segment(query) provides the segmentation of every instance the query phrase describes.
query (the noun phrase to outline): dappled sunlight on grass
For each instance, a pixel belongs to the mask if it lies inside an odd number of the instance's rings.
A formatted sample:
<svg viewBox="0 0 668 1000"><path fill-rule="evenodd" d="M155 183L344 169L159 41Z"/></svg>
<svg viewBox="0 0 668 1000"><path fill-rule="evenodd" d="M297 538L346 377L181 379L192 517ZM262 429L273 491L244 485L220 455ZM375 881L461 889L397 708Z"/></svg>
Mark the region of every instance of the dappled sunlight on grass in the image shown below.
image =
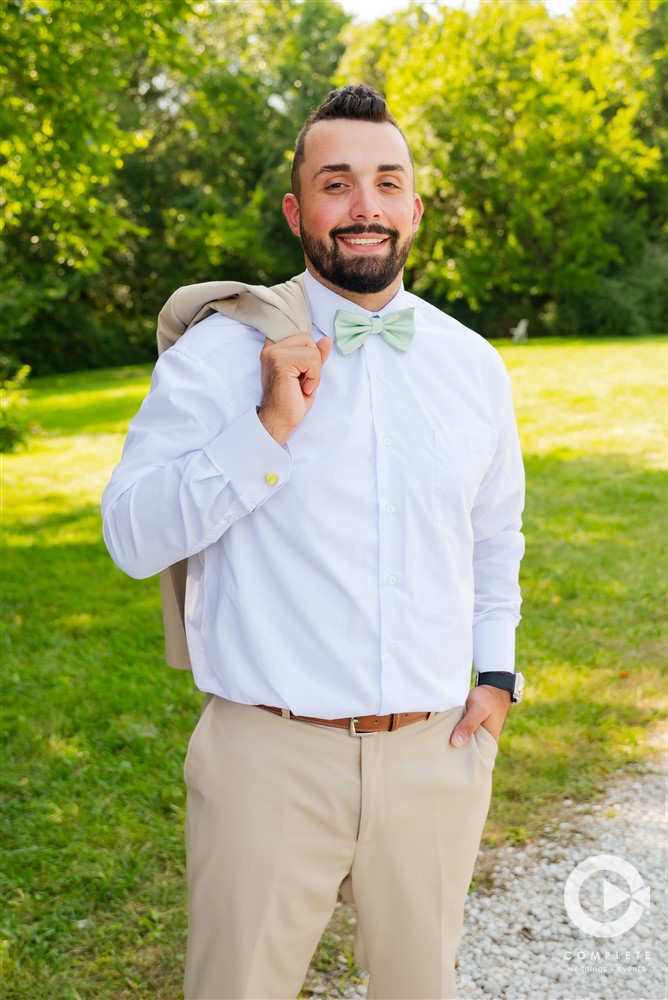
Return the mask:
<svg viewBox="0 0 668 1000"><path fill-rule="evenodd" d="M28 451L4 457L3 468L3 518L5 525L24 524L31 518L47 518L53 515L71 513L77 508L89 504L98 517L97 533L99 533L99 506L103 490L111 470L121 455L123 437L120 433L114 435L104 434L98 435L84 434L71 438L55 438L49 441L37 440Z"/></svg>
<svg viewBox="0 0 668 1000"><path fill-rule="evenodd" d="M44 436L62 435L66 436L90 433L119 433L124 435L128 419L138 408L148 389L150 378L150 366L139 366L125 369L108 369L87 373L56 376L35 380L27 394L30 404L30 417L41 427Z"/></svg>
<svg viewBox="0 0 668 1000"><path fill-rule="evenodd" d="M41 552L56 547L68 547L67 560L69 562L76 552L76 547L88 543L94 546L99 546L101 535L99 507L91 505L75 508L68 504L66 495L55 495L50 494L31 504L26 504L24 518L6 518L3 536L5 549L15 548L32 549L37 548Z"/></svg>
<svg viewBox="0 0 668 1000"><path fill-rule="evenodd" d="M522 345L507 346L501 351L511 374L515 403L525 454L571 456L613 453L627 456L646 467L666 468L666 403L665 388L668 347L665 341L655 339L606 342L593 341L568 343L537 341Z"/></svg>

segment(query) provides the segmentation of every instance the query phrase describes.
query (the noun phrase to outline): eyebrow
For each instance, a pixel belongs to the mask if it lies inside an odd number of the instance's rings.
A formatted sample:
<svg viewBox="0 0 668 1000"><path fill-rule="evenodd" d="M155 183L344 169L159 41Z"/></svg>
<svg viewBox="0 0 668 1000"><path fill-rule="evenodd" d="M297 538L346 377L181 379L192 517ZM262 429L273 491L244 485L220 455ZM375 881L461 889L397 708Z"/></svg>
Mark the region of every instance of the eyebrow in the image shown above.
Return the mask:
<svg viewBox="0 0 668 1000"><path fill-rule="evenodd" d="M349 163L339 163L337 164L327 164L322 166L314 175L314 179L323 173L351 173L352 169ZM376 169L376 173L387 173L400 172L406 174L405 168L400 164L380 164Z"/></svg>

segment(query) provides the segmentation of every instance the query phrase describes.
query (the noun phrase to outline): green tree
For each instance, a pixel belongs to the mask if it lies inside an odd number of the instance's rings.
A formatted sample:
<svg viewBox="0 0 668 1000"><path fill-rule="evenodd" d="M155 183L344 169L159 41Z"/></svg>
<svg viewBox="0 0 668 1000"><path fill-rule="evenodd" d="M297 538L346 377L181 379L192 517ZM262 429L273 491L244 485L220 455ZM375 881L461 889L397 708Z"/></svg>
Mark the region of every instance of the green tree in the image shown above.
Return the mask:
<svg viewBox="0 0 668 1000"><path fill-rule="evenodd" d="M50 24L43 13L30 15L25 32L45 34L43 75L49 79L55 62L63 61L54 18L57 13L64 36L78 36L83 24L89 32L113 20L118 44L103 82L97 72L97 93L86 91L87 106L68 125L83 148L94 132L96 147L110 146L107 173L97 168L89 197L98 197L94 228L83 191L72 199L60 229L69 243L46 270L44 246L55 256L48 233L54 229L42 198L35 222L25 197L20 220L7 240L8 256L16 265L9 295L21 329L22 355L38 371L125 362L153 356L156 313L170 293L181 284L221 277L271 282L284 278L304 266L299 243L289 233L280 212L282 194L289 189L290 152L301 120L328 88L344 47L339 34L349 19L337 3L275 1L260 3L220 3L197 7L195 20L188 3L166 10L159 4L133 4L135 35L125 36L125 4L51 4ZM48 297L35 303L33 294L48 271ZM152 28L158 40L140 34L158 10L163 20ZM66 117L70 93L65 87L63 99L53 98L59 113ZM17 177L13 188L21 193L21 179Z"/></svg>
<svg viewBox="0 0 668 1000"><path fill-rule="evenodd" d="M602 282L642 256L653 217L650 194L660 174L660 154L645 110L648 90L654 86L656 63L638 44L657 7L655 0L631 4L615 0L581 4L573 18L551 18L541 4L494 1L482 4L475 15L442 7L434 17L418 7L352 37L340 70L341 80L355 69L374 74L405 129L417 160L417 182L428 208L411 262L413 285L490 334L504 333L523 315L543 323L561 321L572 328L584 314L583 303L603 287Z"/></svg>
<svg viewBox="0 0 668 1000"><path fill-rule="evenodd" d="M178 285L220 277L273 283L303 268L301 248L287 228L280 210L283 193L289 189L290 157L297 129L312 105L318 103L329 86L344 47L339 35L348 18L335 2L299 4L278 0L265 3L211 5L207 10L205 31L194 24L190 44L197 49L197 70L187 77L157 80L145 93L140 118L151 122L152 138L147 148L127 157L116 182L138 227L112 261L105 288L110 321L127 330L121 342L133 352L137 341L153 357L156 313ZM123 115L137 113L132 106Z"/></svg>
<svg viewBox="0 0 668 1000"><path fill-rule="evenodd" d="M3 6L2 130L3 216L2 268L3 308L9 349L16 351L16 341L30 329L37 345L36 360L40 368L86 363L92 312L86 296L111 254L137 228L112 184L125 156L148 145L151 133L138 129L123 129L118 113L119 102L137 94L142 82L158 64L179 62L187 56L182 24L192 13L191 0L139 0L130 4L120 0L13 0Z"/></svg>
<svg viewBox="0 0 668 1000"><path fill-rule="evenodd" d="M668 55L668 6L658 0L609 0L599 5L589 0L576 6L572 23L576 47L575 62L590 72L592 83L608 103L603 115L614 124L613 143L619 134L618 121L631 132L641 147L652 151L652 169L636 171L633 184L616 183L614 175L607 177L598 194L610 211L617 255L611 265L600 272L592 288L561 297L561 326L580 332L623 333L632 334L661 331L668 327L668 253L665 242L668 199L665 159L668 136L666 121L666 59Z"/></svg>
<svg viewBox="0 0 668 1000"><path fill-rule="evenodd" d="M411 143L427 212L408 270L414 287L487 334L504 333L523 315L532 326L566 332L636 332L660 328L665 321L668 256L662 244L668 205L660 150L666 139L665 111L666 5L656 0L580 0L570 17L552 18L540 3L488 1L475 12L418 6L370 25L355 26L334 0L198 3L190 0L12 0L4 6L3 128L0 149L4 177L2 271L6 349L39 372L152 358L155 314L179 284L222 277L274 282L302 268L300 244L288 232L280 211L296 129L334 81L367 80L385 92Z"/></svg>

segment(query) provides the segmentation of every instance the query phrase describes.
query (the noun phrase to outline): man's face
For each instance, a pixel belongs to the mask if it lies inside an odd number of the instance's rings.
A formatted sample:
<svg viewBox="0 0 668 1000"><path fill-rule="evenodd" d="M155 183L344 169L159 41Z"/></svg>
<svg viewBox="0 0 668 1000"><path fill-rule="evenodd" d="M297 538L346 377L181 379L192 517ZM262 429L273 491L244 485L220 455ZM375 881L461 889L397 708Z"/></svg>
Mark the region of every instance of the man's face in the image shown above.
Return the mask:
<svg viewBox="0 0 668 1000"><path fill-rule="evenodd" d="M293 195L285 195L283 210L292 231L300 237L309 268L329 287L358 296L377 294L387 289L393 295L399 287L404 264L423 212L422 203L413 190L413 169L404 139L392 124L336 119L315 124L306 137L305 159L300 168L301 190L299 200Z"/></svg>

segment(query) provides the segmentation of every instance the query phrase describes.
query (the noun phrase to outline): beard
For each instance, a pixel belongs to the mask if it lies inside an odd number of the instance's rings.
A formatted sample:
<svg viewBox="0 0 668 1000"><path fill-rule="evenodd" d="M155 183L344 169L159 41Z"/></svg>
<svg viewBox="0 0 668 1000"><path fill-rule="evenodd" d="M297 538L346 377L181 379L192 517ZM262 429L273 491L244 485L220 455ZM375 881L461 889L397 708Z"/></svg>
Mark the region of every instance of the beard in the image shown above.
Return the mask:
<svg viewBox="0 0 668 1000"><path fill-rule="evenodd" d="M363 225L357 224L344 228L334 229L329 232L329 242L312 237L303 227L300 231L300 238L305 255L321 277L337 287L351 293L371 294L381 292L391 284L403 269L412 244L412 236L399 245L399 232L376 224ZM377 234L390 237L390 250L377 255L373 254L345 257L336 236Z"/></svg>

